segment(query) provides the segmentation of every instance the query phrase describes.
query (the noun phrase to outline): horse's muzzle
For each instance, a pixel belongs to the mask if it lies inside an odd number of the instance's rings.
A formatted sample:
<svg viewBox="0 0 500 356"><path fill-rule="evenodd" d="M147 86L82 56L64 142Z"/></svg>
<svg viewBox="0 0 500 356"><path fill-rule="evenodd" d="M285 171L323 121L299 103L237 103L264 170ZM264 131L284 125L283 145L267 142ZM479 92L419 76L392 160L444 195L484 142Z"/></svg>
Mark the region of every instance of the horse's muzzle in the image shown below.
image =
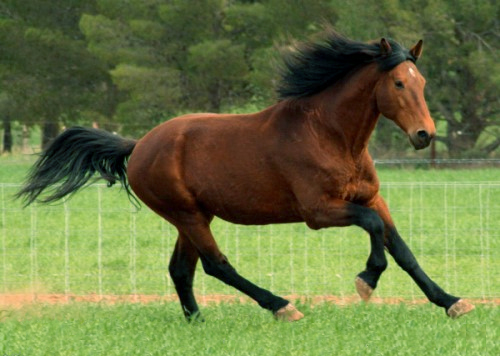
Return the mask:
<svg viewBox="0 0 500 356"><path fill-rule="evenodd" d="M432 140L434 136L434 134L432 134L425 130L419 130L413 134L409 136L410 140L410 141L416 150L419 150L428 147Z"/></svg>

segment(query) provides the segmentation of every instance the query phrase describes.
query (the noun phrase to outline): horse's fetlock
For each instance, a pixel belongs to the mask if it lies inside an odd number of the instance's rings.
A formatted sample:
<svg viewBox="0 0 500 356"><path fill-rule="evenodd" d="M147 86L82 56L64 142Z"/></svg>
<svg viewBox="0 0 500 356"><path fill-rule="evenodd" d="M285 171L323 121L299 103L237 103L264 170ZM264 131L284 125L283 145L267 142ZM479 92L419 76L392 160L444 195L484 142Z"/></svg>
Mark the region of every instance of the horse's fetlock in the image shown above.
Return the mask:
<svg viewBox="0 0 500 356"><path fill-rule="evenodd" d="M382 261L378 262L372 266L374 271L381 273L385 271L386 270L388 266L388 262L386 261Z"/></svg>

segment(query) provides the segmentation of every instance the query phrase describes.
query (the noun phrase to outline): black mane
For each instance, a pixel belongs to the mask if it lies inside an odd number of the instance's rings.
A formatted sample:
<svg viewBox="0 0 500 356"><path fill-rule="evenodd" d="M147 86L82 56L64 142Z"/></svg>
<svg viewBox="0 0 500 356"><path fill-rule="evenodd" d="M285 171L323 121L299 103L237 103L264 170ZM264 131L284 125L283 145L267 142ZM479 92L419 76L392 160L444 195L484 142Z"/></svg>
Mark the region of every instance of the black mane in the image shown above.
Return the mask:
<svg viewBox="0 0 500 356"><path fill-rule="evenodd" d="M380 70L387 71L407 60L416 62L416 58L405 48L393 40L387 40L393 51L388 55L384 54L381 49L380 42L368 43L353 41L333 31L329 31L325 38L322 42L305 44L297 48L283 58L284 62L282 73L281 82L277 88L277 92L280 100L307 97L322 91L335 82L341 79L353 70L374 62L378 62Z"/></svg>

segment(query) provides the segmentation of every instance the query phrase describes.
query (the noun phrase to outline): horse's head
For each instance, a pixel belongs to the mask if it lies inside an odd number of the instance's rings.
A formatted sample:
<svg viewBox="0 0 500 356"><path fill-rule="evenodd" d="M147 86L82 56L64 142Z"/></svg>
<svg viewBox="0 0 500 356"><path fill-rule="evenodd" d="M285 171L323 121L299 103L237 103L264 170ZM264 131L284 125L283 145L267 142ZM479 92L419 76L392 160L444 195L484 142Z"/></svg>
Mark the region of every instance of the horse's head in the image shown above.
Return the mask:
<svg viewBox="0 0 500 356"><path fill-rule="evenodd" d="M415 149L423 149L429 145L436 132L435 126L428 109L424 96L424 92L425 80L412 61L406 60L383 74L376 89L376 98L379 111L386 117L395 122L408 135L411 142ZM410 54L416 59L421 55L422 49L422 41L420 40L414 47L410 49ZM389 55L392 50L390 44L383 38L380 44L383 53Z"/></svg>

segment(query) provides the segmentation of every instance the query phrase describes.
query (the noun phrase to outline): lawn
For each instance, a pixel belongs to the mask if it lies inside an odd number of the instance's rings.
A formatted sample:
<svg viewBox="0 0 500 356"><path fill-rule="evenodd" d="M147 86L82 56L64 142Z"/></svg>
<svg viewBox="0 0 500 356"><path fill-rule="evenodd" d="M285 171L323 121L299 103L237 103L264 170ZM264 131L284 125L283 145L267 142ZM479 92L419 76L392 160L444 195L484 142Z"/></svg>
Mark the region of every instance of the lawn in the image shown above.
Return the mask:
<svg viewBox="0 0 500 356"><path fill-rule="evenodd" d="M270 314L251 303L225 303L201 307L207 322L193 325L186 323L177 302L156 302L145 304L121 303L116 304L77 302L53 305L40 303L14 308L5 306L0 312L0 355L374 355L500 355L498 340L499 313L494 300L500 298L500 281L497 277L500 270L500 182L497 169L457 170L421 170L379 169L383 195L388 202L399 230L411 247L425 270L448 291L466 298L485 299L489 304L478 305L474 312L458 320L447 319L443 310L429 304L410 305L406 302L421 300L423 295L406 274L389 259L391 265L381 278L375 297L400 298L407 303L382 305L350 303L345 306L327 303L312 303L313 297L333 295L347 302L355 294L353 280L356 274L363 269L369 250L369 238L358 228L328 229L312 232L303 224L259 226L236 226L216 219L213 224L213 231L222 250L242 275L278 294L306 297L299 307L306 317L294 324L275 322ZM121 189L95 185L82 191L64 203L48 206L35 205L26 209L11 199L32 161L0 158L1 223L0 228L0 293L58 293L66 295L124 295L137 294L167 296L175 293L167 272L168 261L176 236L175 230L144 207L138 211L131 206ZM241 296L236 291L207 276L198 268L194 290L203 304L203 296L222 295Z"/></svg>
<svg viewBox="0 0 500 356"><path fill-rule="evenodd" d="M138 211L131 205L120 188L97 185L84 189L67 202L48 206L34 205L25 209L11 199L31 162L4 159L1 163L0 190L2 209L0 237L0 291L79 294L175 294L166 270L176 236L175 229L144 207ZM500 296L500 280L495 277L499 269L500 233L500 183L495 169L468 170L415 170L381 169L382 193L388 202L399 230L411 247L426 271L449 292L469 298L493 298ZM354 292L353 279L363 268L369 252L369 238L357 227L312 231L303 224L259 226L239 226L215 220L212 227L220 247L241 274L260 285L282 295L298 294L302 296L331 295L350 297ZM382 277L376 296L418 299L424 296L410 279L389 258L390 267ZM205 275L200 266L195 283L195 290L198 295L215 294L235 294L234 290Z"/></svg>
<svg viewBox="0 0 500 356"><path fill-rule="evenodd" d="M149 304L124 304L112 305L98 304L40 305L4 312L0 330L0 355L108 355L212 355L396 355L483 356L500 354L498 339L499 312L496 307L480 306L471 314L457 320L452 320L444 316L443 311L429 305L409 306L404 304L387 306L355 304L343 307L329 304L312 306L308 304L300 306L306 317L297 323L283 323L274 321L271 315L252 304L223 304L204 308L205 323L187 324L180 315L178 305L173 303L153 303Z"/></svg>

